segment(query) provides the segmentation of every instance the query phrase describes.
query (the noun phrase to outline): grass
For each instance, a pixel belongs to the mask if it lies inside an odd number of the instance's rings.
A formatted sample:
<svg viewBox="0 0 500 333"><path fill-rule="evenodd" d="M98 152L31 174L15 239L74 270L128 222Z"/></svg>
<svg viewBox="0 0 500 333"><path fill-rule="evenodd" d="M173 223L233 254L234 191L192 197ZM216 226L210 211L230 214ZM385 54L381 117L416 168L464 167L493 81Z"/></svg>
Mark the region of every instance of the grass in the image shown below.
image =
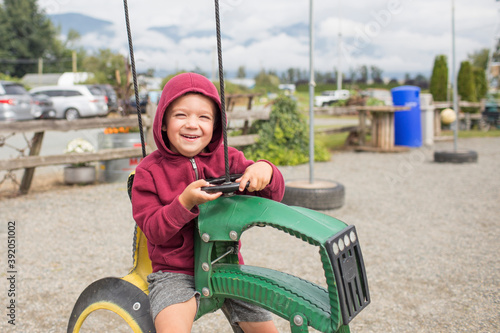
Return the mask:
<svg viewBox="0 0 500 333"><path fill-rule="evenodd" d="M326 134L319 134L315 135L315 142L323 144L329 151L334 151L343 150L346 139L349 134L348 132L344 132L346 133Z"/></svg>
<svg viewBox="0 0 500 333"><path fill-rule="evenodd" d="M496 128L490 128L490 130L486 131L486 132L475 129L474 129L467 131L462 130L458 132L458 137L461 138L472 138L493 137L500 137L500 129ZM445 130L440 133L444 136L453 136L454 132L451 130Z"/></svg>
<svg viewBox="0 0 500 333"><path fill-rule="evenodd" d="M324 145L330 152L334 151L343 150L345 141L349 133L337 133L328 135L326 134L317 134L315 137L315 141ZM458 131L458 138L475 138L496 137L500 137L500 129L494 128L490 128L490 130L485 132L475 129L467 131ZM450 130L446 130L441 132L441 136L452 136L455 134ZM365 138L365 142L370 142L371 138L369 135ZM324 128L326 126L319 126Z"/></svg>

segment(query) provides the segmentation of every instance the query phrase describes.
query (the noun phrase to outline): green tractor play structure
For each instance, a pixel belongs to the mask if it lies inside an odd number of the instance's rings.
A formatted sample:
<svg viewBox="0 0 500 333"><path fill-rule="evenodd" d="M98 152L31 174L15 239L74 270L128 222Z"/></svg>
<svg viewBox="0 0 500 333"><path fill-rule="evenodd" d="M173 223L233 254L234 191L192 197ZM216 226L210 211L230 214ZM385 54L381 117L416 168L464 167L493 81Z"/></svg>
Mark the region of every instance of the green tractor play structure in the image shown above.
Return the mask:
<svg viewBox="0 0 500 333"><path fill-rule="evenodd" d="M195 247L195 285L201 296L197 318L220 308L226 298L239 299L259 306L290 322L291 332L307 332L309 326L321 332L349 332L349 322L371 302L362 254L356 229L334 218L306 208L288 206L271 200L253 196L233 195L240 185L234 182L240 175L230 176L227 160L227 139L223 71L222 67L218 0L215 0L221 105L226 168L224 177L210 181L215 186L205 189L225 192L224 196L199 206L200 212L196 222ZM67 329L67 333L78 333L88 315L99 309L110 310L124 319L135 333L156 332L150 312L147 277L153 270L148 255L146 237L136 225L134 240L134 265L129 274L121 278L111 277L95 281L82 292L73 308ZM326 288L292 275L267 268L238 264L238 244L243 232L255 226L275 228L319 248L319 252L326 280ZM136 99L139 100L129 22L127 0L124 2ZM143 152L145 157L145 147L140 108L137 112ZM128 183L128 192L130 197L134 176L130 175ZM232 331L242 332L237 326Z"/></svg>
<svg viewBox="0 0 500 333"><path fill-rule="evenodd" d="M219 309L225 298L240 299L260 306L289 321L292 332L307 332L309 326L321 332L349 332L348 323L370 302L370 298L362 254L356 229L334 218L315 211L300 207L292 207L267 199L250 196L235 195L222 197L214 201L201 205L195 242L195 287L202 294L197 318ZM147 276L152 270L144 234L136 227L134 242L134 268L123 278L104 278L93 283L84 290L75 304L69 323L67 332L78 332L87 316L94 311L101 309L113 311L124 319L134 332L155 332L149 306ZM269 226L280 230L318 247L326 279L327 289L292 275L266 268L238 264L238 242L243 232L254 226ZM129 177L129 195L133 177Z"/></svg>

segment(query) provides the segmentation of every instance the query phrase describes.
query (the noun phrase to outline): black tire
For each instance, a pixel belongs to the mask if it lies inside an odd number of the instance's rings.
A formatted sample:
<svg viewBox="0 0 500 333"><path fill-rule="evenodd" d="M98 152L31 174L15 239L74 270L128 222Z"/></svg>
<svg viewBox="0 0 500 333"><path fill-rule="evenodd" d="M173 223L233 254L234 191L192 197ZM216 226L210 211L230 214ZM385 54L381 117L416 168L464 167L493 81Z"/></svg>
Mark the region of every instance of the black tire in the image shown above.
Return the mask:
<svg viewBox="0 0 500 333"><path fill-rule="evenodd" d="M79 333L80 327L90 313L97 310L102 309L112 311L123 317L134 333L155 333L155 327L150 312L150 305L148 296L143 291L133 284L119 278L105 278L94 282L83 291L75 304L68 323L67 333Z"/></svg>
<svg viewBox="0 0 500 333"><path fill-rule="evenodd" d="M455 151L438 151L434 152L434 162L447 163L445 162L454 163L472 163L477 162L478 158L478 154L474 151L459 150Z"/></svg>
<svg viewBox="0 0 500 333"><path fill-rule="evenodd" d="M71 121L80 118L80 116L79 111L75 108L70 108L66 110L65 115L65 119L69 121Z"/></svg>
<svg viewBox="0 0 500 333"><path fill-rule="evenodd" d="M345 199L345 187L341 184L337 182L324 180L315 180L312 184L307 180L297 180L295 181L286 182L285 187L285 192L282 203L292 206L298 206L316 210L327 210L340 208L344 205Z"/></svg>

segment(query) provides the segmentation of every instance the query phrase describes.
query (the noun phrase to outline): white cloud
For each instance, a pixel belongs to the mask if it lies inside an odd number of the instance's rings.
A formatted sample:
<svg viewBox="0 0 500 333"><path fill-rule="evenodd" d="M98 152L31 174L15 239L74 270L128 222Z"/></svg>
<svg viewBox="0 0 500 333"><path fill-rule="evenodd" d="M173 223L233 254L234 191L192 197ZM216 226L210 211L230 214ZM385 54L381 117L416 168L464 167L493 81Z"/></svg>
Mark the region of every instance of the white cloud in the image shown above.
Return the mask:
<svg viewBox="0 0 500 333"><path fill-rule="evenodd" d="M337 50L339 22L339 14L342 19L342 34L346 49L350 50L350 64L344 58L342 66L377 65L386 72L415 72L430 73L436 54L451 55L451 1L421 0L377 0L353 1L314 1L315 35L315 64L319 70L330 70L337 65ZM223 41L225 70L232 71L243 65L248 71L262 68L284 70L290 67L307 69L309 65L307 31L300 37L291 37L285 34L278 34L270 32L300 23L307 27L309 23L309 1L265 0L220 0L223 35L232 37ZM148 31L149 27L178 26L182 34L198 31L212 31L215 35L213 2L204 0L168 1L160 0L128 1L135 48L139 62L138 67L172 70L181 68L190 70L197 66L208 72L212 71L215 37L186 38L179 43L156 32ZM455 0L456 39L457 65L471 53L491 46L499 14L500 3L493 0ZM83 46L107 47L128 53L122 0L39 0L38 4L50 14L76 12L113 22L116 39L86 35L81 42Z"/></svg>

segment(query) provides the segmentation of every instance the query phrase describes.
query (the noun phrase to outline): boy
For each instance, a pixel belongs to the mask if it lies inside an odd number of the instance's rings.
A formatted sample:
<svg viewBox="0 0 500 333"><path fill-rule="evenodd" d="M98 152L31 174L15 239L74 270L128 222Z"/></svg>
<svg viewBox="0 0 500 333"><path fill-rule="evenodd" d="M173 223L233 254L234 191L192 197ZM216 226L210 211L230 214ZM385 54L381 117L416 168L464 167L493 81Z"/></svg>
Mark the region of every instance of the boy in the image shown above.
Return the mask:
<svg viewBox="0 0 500 333"><path fill-rule="evenodd" d="M194 286L194 255L193 236L195 227L193 219L199 215L198 205L218 198L222 194L202 192L201 187L210 185L204 179L221 177L224 172L224 158L220 99L216 88L208 79L196 73L184 73L174 77L164 87L154 120L153 129L157 150L145 158L137 168L134 180L132 199L133 217L148 240L148 250L154 272L148 278L152 314L157 332L190 332L197 310L200 296ZM239 191L244 194L256 195L280 201L284 193L284 181L280 172L272 163L263 160L255 163L246 159L242 153L231 147L227 147L231 174L244 174L235 182L240 182ZM277 332L269 312L258 307L241 301L226 299L223 307L230 315L232 325L238 325L245 332Z"/></svg>

